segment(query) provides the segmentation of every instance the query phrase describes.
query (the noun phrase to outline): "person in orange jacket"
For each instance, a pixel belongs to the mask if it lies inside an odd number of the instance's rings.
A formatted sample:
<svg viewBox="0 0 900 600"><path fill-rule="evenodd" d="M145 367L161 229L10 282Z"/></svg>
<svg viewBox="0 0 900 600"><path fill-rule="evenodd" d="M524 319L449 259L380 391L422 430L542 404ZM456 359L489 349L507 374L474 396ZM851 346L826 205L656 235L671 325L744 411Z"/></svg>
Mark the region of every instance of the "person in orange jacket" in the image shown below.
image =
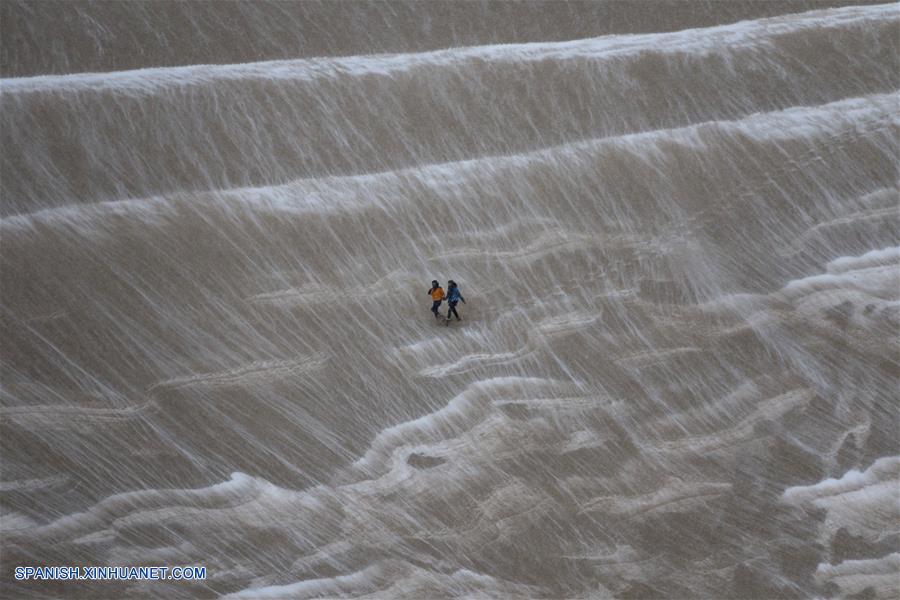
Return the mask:
<svg viewBox="0 0 900 600"><path fill-rule="evenodd" d="M433 302L431 310L433 312L436 319L441 317L439 310L439 308L444 298L444 291L440 286L437 280L433 280L431 289L428 292Z"/></svg>

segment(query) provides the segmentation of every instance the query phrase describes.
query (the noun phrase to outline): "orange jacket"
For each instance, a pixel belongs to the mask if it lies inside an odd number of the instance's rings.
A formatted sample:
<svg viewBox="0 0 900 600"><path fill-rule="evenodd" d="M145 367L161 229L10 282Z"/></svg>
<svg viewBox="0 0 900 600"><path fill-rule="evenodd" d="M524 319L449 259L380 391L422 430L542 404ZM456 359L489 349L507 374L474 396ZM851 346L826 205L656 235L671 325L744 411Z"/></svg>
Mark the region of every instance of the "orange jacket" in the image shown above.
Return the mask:
<svg viewBox="0 0 900 600"><path fill-rule="evenodd" d="M431 297L433 301L439 301L443 300L444 296L444 290L440 286L433 288L430 292Z"/></svg>

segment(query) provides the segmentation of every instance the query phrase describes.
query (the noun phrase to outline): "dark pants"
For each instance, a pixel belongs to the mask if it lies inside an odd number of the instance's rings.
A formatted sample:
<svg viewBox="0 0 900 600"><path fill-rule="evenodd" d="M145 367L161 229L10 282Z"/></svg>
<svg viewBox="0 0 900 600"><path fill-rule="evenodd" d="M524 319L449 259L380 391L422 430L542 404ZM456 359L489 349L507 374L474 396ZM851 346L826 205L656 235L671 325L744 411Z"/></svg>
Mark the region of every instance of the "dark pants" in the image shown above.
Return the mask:
<svg viewBox="0 0 900 600"><path fill-rule="evenodd" d="M448 311L447 318L449 321L451 314L455 315L457 320L461 320L456 310L456 306L458 302L450 301L448 303Z"/></svg>
<svg viewBox="0 0 900 600"><path fill-rule="evenodd" d="M439 309L439 308L442 303L443 302L439 300L437 301L433 301L433 304L431 310L434 314L436 319L440 316Z"/></svg>

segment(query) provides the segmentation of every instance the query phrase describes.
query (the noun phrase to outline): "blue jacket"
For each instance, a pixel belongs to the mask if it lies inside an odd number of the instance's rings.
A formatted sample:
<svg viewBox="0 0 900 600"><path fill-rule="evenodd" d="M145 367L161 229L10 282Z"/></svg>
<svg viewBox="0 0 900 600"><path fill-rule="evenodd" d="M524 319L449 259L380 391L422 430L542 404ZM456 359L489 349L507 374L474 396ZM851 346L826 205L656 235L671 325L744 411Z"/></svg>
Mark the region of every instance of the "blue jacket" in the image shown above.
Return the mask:
<svg viewBox="0 0 900 600"><path fill-rule="evenodd" d="M447 297L448 302L456 303L460 300L465 301L460 292L458 287L454 287L449 289L448 288Z"/></svg>

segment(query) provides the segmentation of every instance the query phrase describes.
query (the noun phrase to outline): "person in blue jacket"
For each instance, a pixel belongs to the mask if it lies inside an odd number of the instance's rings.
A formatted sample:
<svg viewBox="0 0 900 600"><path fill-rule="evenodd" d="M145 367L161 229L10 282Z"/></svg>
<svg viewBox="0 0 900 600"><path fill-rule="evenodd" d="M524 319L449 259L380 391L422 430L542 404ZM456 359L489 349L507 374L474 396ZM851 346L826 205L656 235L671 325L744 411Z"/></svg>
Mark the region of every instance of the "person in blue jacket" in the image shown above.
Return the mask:
<svg viewBox="0 0 900 600"><path fill-rule="evenodd" d="M455 281L449 279L446 298L448 302L447 324L449 327L450 318L451 314L456 316L457 321L462 320L456 310L456 306L459 301L466 303L465 299L461 294L458 286Z"/></svg>

